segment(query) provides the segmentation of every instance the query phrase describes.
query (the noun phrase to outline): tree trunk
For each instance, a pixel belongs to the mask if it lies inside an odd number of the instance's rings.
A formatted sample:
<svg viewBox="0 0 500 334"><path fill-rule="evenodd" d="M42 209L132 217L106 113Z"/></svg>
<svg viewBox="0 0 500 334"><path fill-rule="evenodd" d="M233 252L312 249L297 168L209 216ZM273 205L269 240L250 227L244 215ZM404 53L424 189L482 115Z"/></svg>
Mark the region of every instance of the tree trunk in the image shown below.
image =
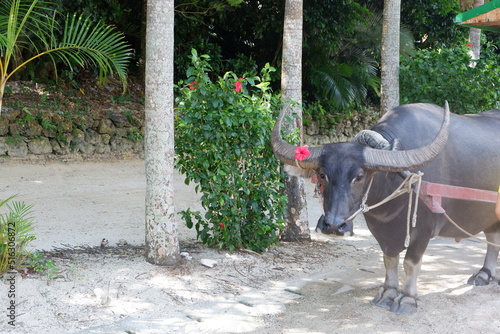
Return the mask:
<svg viewBox="0 0 500 334"><path fill-rule="evenodd" d="M174 147L173 71L174 29L174 0L148 0L147 9L146 48L145 99L145 119L146 123L145 146L146 180L147 184L146 193L146 260L151 263L161 265L173 265L180 260L179 247L175 217L173 187Z"/></svg>
<svg viewBox="0 0 500 334"><path fill-rule="evenodd" d="M287 100L292 100L300 104L302 103L302 41L303 19L303 0L286 0L283 37L282 75L281 78L282 99ZM282 235L282 240L289 241L310 240L309 224L308 219L307 204L305 194L305 183L304 179L293 176L287 176L285 183L288 200L288 204L285 230ZM298 117L289 130L294 131L299 129L302 134L302 111L300 106L295 106L292 110Z"/></svg>
<svg viewBox="0 0 500 334"><path fill-rule="evenodd" d="M470 55L472 60L478 60L480 57L481 35L481 30L477 28L470 28L469 37L469 42L472 46L469 52L469 56ZM480 6L484 4L484 0L474 0L474 8ZM473 67L475 66L475 62L471 62L471 66Z"/></svg>
<svg viewBox="0 0 500 334"><path fill-rule="evenodd" d="M400 46L400 24L401 0L384 0L383 19L382 44L381 55L381 103L380 101L381 114L384 114L391 109L399 105L399 68Z"/></svg>

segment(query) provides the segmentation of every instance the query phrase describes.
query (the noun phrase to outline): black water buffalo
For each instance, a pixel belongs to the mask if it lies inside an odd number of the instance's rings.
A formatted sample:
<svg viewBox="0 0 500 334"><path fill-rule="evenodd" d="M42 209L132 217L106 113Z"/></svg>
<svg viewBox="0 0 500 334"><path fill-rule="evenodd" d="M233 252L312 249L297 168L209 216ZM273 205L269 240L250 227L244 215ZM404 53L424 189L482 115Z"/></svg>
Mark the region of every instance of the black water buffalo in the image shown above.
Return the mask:
<svg viewBox="0 0 500 334"><path fill-rule="evenodd" d="M423 179L429 182L496 191L500 182L500 110L493 110L481 113L462 116L450 114L447 103L444 109L433 104L410 104L397 107L383 116L379 122L361 136L366 138L347 143L334 143L309 148L309 154L303 161L304 154L297 159L296 151L298 147L286 143L281 136L281 125L285 112L283 111L275 125L272 136L273 149L277 157L288 165L289 170L306 177L318 172L322 179L324 190L324 208L325 216L317 227L324 233L345 232L347 220L359 207L372 181L366 204L369 206L379 202L394 191L402 182L401 173L418 170L424 173ZM363 214L369 229L377 240L382 250L386 272L384 286L371 303L385 307L398 314L412 314L417 309L417 278L421 265L422 257L430 239L436 236L456 238L467 238L465 234L449 223L443 214L433 213L422 202L418 206L416 227L412 227L409 233L410 241L406 248L407 227L408 193ZM442 206L450 217L464 229L474 235L483 230L489 242L500 244L500 221L495 217L494 204L485 202L457 200L443 198ZM484 285L493 282L499 251L498 247L488 245L483 268L469 279L469 284ZM404 263L405 279L400 290L398 276L399 254L406 249Z"/></svg>

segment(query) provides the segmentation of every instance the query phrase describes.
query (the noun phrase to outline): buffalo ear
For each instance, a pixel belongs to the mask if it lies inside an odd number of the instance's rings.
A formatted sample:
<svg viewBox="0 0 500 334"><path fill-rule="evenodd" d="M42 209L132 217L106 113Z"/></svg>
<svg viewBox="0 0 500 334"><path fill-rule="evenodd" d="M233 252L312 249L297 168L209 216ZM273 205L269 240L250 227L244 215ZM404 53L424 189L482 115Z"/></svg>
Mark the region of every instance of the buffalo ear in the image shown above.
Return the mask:
<svg viewBox="0 0 500 334"><path fill-rule="evenodd" d="M375 149L388 149L391 145L381 134L371 130L362 130L357 133L352 142L371 147Z"/></svg>
<svg viewBox="0 0 500 334"><path fill-rule="evenodd" d="M315 169L307 168L302 168L295 166L289 165L285 165L285 170L287 174L293 176L306 178L310 178L317 174L317 172Z"/></svg>

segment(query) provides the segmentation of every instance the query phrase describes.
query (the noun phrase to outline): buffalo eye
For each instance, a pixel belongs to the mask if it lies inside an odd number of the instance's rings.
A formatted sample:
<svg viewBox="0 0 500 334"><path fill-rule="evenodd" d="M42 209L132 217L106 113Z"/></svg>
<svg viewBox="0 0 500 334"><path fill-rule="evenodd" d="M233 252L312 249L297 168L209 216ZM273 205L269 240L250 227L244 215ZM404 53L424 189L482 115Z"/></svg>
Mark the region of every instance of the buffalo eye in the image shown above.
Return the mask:
<svg viewBox="0 0 500 334"><path fill-rule="evenodd" d="M354 184L360 182L364 179L364 172L362 171L360 172L352 179L351 184Z"/></svg>
<svg viewBox="0 0 500 334"><path fill-rule="evenodd" d="M327 176L323 173L320 173L319 175L321 179L325 179L326 177Z"/></svg>

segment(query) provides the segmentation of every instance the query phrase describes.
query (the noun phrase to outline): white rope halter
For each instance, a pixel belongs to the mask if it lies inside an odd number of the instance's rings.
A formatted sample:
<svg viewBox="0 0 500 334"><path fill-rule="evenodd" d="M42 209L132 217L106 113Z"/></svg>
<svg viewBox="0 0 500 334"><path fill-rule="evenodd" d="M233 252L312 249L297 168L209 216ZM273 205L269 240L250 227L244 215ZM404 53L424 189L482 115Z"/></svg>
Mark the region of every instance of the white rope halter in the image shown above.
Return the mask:
<svg viewBox="0 0 500 334"><path fill-rule="evenodd" d="M371 179L368 187L364 195L359 209L343 222L351 220L361 212L365 213L386 203L393 199L398 197L406 193L409 193L409 201L407 215L407 231L404 245L407 248L410 242L410 221L413 228L416 226L418 203L418 201L423 173L421 172L411 173L406 177L398 188L391 194L379 202L371 206L366 205L367 198L373 181L373 176ZM414 207L413 217L411 214L413 198L413 190L412 186L416 183Z"/></svg>

